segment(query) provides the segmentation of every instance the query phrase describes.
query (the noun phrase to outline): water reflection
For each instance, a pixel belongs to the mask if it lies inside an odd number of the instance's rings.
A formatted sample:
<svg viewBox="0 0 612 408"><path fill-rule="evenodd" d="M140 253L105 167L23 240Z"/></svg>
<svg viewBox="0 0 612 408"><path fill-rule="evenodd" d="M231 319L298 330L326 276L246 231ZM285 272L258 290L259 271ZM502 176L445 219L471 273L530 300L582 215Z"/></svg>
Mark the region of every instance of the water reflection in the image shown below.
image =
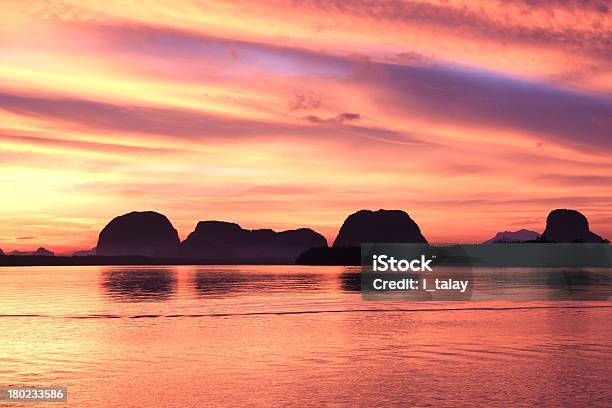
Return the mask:
<svg viewBox="0 0 612 408"><path fill-rule="evenodd" d="M358 295L359 270L338 267L232 266L122 267L62 267L4 268L0 274L0 313L13 315L0 318L0 384L27 386L53 384L69 386L70 406L105 407L139 406L222 406L245 394L253 406L297 405L306 398L309 405L377 406L393 400L395 405L460 406L484 405L501 407L517 405L604 406L610 399L610 322L612 306L609 302L540 302L529 304L494 301L420 304L369 302ZM548 292L546 269L484 270L477 270L483 278L504 273L519 283L521 275L534 280L534 285L512 286L491 284L487 287L495 296L510 289L525 297ZM261 292L261 285L277 288L278 292ZM194 287L199 280L201 294ZM218 298L205 297L217 292Z"/></svg>
<svg viewBox="0 0 612 408"><path fill-rule="evenodd" d="M564 269L562 270L553 270L548 272L546 281L548 286L551 290L551 299L562 300L608 300L612 294L611 287L611 275L603 271L597 271L582 269Z"/></svg>
<svg viewBox="0 0 612 408"><path fill-rule="evenodd" d="M161 301L167 300L176 292L177 279L175 270L164 268L122 268L102 271L102 284L110 298L117 301L132 302Z"/></svg>
<svg viewBox="0 0 612 408"><path fill-rule="evenodd" d="M608 300L612 294L612 269L607 268L488 268L476 270L474 285L479 296L486 295L488 299L502 300L507 299L528 301L545 300Z"/></svg>
<svg viewBox="0 0 612 408"><path fill-rule="evenodd" d="M426 292L422 290L416 291L379 292L371 291L363 292L370 299L405 300L512 300L516 301L567 300L604 301L612 298L612 268L476 268L438 267L434 273L414 274L410 276L421 282L426 277L430 286L437 280L444 281L450 279L468 281L469 285L465 293L459 294L444 291ZM359 269L348 269L338 275L338 286L344 292L362 292L362 283L368 288L372 287L372 278L393 278L398 274L392 273L363 274L363 281ZM406 273L401 277L409 277Z"/></svg>
<svg viewBox="0 0 612 408"><path fill-rule="evenodd" d="M339 276L340 285L341 289L345 292L361 292L361 275L360 270L347 270L342 273Z"/></svg>
<svg viewBox="0 0 612 408"><path fill-rule="evenodd" d="M194 279L195 289L198 295L208 297L220 296L229 294L252 293L291 292L309 290L318 290L321 285L321 276L316 274L309 273L307 274L303 273L299 274L293 273L282 274L260 273L255 273L248 271L221 269L208 269L205 271L196 271Z"/></svg>

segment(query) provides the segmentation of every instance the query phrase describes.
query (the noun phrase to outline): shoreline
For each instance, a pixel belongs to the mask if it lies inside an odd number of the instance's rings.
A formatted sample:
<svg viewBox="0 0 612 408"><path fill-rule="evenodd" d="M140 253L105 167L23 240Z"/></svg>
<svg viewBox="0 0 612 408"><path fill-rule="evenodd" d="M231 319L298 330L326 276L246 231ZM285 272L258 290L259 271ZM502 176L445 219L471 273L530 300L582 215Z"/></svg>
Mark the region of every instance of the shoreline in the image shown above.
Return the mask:
<svg viewBox="0 0 612 408"><path fill-rule="evenodd" d="M0 267L37 266L154 266L197 265L287 265L296 266L295 262L290 262L285 259L271 258L229 260L225 259L204 259L182 258L155 258L135 256L84 256L80 257L60 256L15 256L5 255L0 257Z"/></svg>

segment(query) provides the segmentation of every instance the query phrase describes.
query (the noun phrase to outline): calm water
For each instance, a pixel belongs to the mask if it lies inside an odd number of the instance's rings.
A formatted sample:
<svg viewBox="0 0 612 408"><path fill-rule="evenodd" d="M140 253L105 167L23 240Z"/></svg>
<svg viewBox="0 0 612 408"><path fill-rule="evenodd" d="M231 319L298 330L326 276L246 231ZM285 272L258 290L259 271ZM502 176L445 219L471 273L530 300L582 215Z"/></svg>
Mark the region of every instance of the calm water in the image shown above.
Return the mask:
<svg viewBox="0 0 612 408"><path fill-rule="evenodd" d="M612 395L612 304L609 300L581 301L557 301L553 295L556 289L529 279L527 284L509 285L513 277L525 271L483 271L505 279L490 279L488 293L496 290L542 294L540 301L407 302L362 300L356 269L336 267L254 266L179 267L28 267L0 269L0 385L68 386L70 406L100 407L129 406L280 405L319 406L323 404L355 406L388 405L472 405L506 406L511 403L573 406L610 406Z"/></svg>

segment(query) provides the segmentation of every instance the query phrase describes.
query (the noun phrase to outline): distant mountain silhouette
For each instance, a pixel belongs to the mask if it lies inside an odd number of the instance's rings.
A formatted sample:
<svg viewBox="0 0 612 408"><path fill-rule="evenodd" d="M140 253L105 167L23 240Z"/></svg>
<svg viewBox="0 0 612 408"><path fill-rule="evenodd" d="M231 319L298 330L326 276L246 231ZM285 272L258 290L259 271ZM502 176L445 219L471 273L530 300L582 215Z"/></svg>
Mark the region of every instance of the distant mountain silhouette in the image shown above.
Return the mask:
<svg viewBox="0 0 612 408"><path fill-rule="evenodd" d="M13 251L9 253L9 255L16 256L56 256L53 252L41 247L34 251Z"/></svg>
<svg viewBox="0 0 612 408"><path fill-rule="evenodd" d="M381 209L377 211L361 210L348 216L344 222L333 245L334 247L349 246L359 246L363 243L427 243L418 226L410 217L406 212L399 210L387 210Z"/></svg>
<svg viewBox="0 0 612 408"><path fill-rule="evenodd" d="M319 233L307 228L277 232L270 229L247 230L234 223L218 221L201 221L197 225L195 230L181 243L179 254L183 258L237 259L256 259L261 258L293 260L306 249L317 246L328 246L325 238Z"/></svg>
<svg viewBox="0 0 612 408"><path fill-rule="evenodd" d="M589 226L587 218L578 211L569 209L555 209L548 215L546 223L546 228L542 236L542 240L548 242L571 243L575 242L592 243L597 243L606 242L603 238L589 230Z"/></svg>
<svg viewBox="0 0 612 408"><path fill-rule="evenodd" d="M4 254L5 253L1 250L3 249L0 249L0 256L3 256Z"/></svg>
<svg viewBox="0 0 612 408"><path fill-rule="evenodd" d="M180 241L176 230L166 216L152 211L132 212L115 218L100 231L97 247L97 255L108 256L136 255L154 257L171 257L176 256Z"/></svg>
<svg viewBox="0 0 612 408"><path fill-rule="evenodd" d="M81 250L73 252L72 256L74 257L87 256L94 256L97 254L96 249L96 247L93 248L89 250Z"/></svg>
<svg viewBox="0 0 612 408"><path fill-rule="evenodd" d="M537 232L523 229L516 231L507 231L499 232L492 238L483 243L509 243L518 242L533 241L539 239L541 235Z"/></svg>

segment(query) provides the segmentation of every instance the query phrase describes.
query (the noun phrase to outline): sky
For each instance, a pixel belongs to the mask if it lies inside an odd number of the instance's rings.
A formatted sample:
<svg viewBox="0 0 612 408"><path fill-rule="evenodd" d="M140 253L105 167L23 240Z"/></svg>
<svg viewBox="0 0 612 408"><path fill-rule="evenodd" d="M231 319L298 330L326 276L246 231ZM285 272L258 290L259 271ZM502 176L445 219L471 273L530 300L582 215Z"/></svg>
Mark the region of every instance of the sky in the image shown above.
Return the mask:
<svg viewBox="0 0 612 408"><path fill-rule="evenodd" d="M542 232L548 212L556 208L573 208L587 215L593 232L612 238L612 5L606 1L519 0L329 1L154 1L142 2L69 0L65 1L3 0L0 21L0 246L4 251L33 249L42 246L62 254L95 246L99 231L114 217L131 211L154 210L167 215L184 240L199 220L235 221L245 228L291 229L308 226L325 235L331 245L345 216L360 209L402 209L410 214L430 242L480 242L500 231L527 228Z"/></svg>

